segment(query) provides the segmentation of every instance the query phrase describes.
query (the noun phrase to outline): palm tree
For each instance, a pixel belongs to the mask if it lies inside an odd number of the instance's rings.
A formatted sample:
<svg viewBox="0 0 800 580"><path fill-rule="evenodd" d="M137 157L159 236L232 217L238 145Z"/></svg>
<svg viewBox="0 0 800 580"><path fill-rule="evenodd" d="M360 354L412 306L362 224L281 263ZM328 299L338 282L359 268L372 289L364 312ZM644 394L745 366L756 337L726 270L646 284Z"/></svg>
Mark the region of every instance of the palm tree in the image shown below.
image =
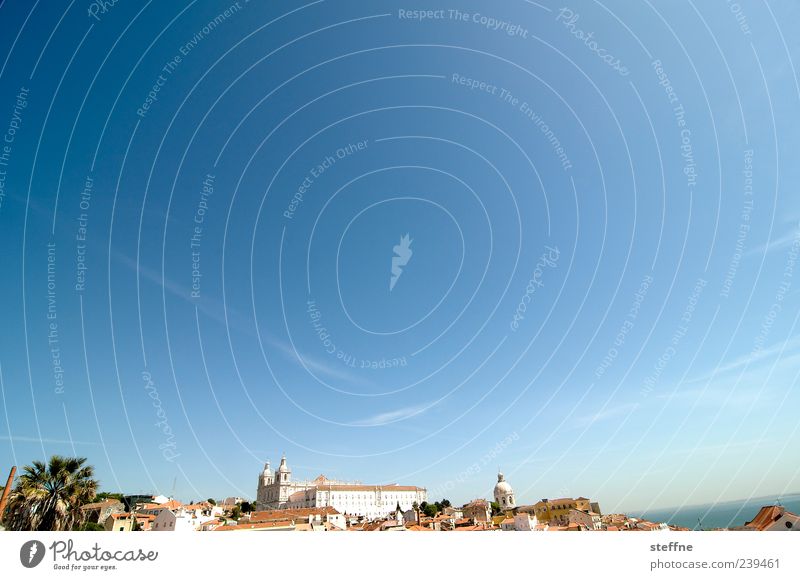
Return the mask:
<svg viewBox="0 0 800 580"><path fill-rule="evenodd" d="M98 483L93 477L95 468L85 464L86 458L66 457L55 455L50 457L48 464L35 460L31 466L25 466L15 487L9 495L6 519L9 529L31 531L53 531L70 530L84 522L85 517L80 508L95 497Z"/></svg>

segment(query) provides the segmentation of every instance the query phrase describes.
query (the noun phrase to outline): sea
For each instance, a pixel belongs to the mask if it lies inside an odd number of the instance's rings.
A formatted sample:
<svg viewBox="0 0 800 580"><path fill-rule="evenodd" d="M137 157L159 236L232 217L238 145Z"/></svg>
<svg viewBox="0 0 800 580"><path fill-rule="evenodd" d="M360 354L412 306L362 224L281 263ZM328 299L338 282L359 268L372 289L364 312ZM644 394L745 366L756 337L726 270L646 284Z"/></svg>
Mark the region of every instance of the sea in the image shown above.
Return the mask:
<svg viewBox="0 0 800 580"><path fill-rule="evenodd" d="M779 497L769 496L740 500L721 502L714 504L696 505L663 509L651 510L637 514L632 512L628 515L658 522L663 522L696 530L705 530L743 526L748 521L753 519L762 506L775 505L779 504L795 514L800 514L800 493L795 493Z"/></svg>

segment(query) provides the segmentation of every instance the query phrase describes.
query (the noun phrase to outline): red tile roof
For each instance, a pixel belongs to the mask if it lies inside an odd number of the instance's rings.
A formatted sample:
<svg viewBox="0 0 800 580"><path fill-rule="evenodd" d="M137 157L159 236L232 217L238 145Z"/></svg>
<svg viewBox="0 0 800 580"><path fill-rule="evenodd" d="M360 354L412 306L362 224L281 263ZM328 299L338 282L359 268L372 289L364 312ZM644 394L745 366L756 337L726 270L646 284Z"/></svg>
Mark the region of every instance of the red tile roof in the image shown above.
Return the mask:
<svg viewBox="0 0 800 580"><path fill-rule="evenodd" d="M278 527L291 527L293 526L292 522L288 520L282 521L263 522L248 524L240 524L232 526L218 526L213 531L242 531L262 529Z"/></svg>

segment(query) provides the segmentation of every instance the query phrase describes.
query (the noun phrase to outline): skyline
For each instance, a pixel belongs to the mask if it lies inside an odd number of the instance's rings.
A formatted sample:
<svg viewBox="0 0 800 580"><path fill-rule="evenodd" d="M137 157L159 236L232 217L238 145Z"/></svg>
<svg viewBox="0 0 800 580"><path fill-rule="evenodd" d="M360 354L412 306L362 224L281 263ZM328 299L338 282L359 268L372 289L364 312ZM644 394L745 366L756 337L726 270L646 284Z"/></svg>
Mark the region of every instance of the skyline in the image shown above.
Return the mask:
<svg viewBox="0 0 800 580"><path fill-rule="evenodd" d="M90 456L103 490L195 497L253 496L262 463L287 455L298 479L329 478L418 485L460 504L488 494L500 467L523 503L564 496L597 498L608 512L668 508L794 493L800 490L798 407L800 287L795 271L800 245L798 142L800 86L793 62L800 44L784 23L800 16L800 7L743 5L745 21L728 8L656 2L635 6L577 1L565 8L519 0L498 7L472 0L458 8L320 1L284 8L244 1L166 6L116 4L95 15L65 2L61 12L10 0L0 4L0 242L2 253L0 360L0 465L22 465L52 454Z"/></svg>

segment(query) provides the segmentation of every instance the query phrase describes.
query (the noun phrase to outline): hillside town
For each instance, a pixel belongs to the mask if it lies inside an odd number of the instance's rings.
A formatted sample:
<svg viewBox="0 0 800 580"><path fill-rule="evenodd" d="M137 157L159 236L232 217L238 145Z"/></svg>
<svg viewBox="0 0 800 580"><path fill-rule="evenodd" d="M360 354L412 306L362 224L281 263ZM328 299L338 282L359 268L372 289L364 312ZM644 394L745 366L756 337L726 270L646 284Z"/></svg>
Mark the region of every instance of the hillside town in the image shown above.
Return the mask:
<svg viewBox="0 0 800 580"><path fill-rule="evenodd" d="M311 481L294 481L285 455L274 472L268 461L259 475L255 503L240 497L183 502L161 495L94 494L92 502L81 505L76 520L81 526L73 529L122 532L139 531L167 532L308 531L419 531L463 532L512 531L546 532L561 531L684 531L688 528L617 514L603 514L598 502L587 497L543 499L532 504L518 504L514 489L503 473L498 473L492 499L478 498L456 507L447 499L429 503L426 488L394 484L374 485L328 479L323 474ZM768 531L800 531L800 517L777 505L762 507L752 520L732 530ZM6 513L7 485L0 503L0 514ZM28 509L22 505L11 510Z"/></svg>

